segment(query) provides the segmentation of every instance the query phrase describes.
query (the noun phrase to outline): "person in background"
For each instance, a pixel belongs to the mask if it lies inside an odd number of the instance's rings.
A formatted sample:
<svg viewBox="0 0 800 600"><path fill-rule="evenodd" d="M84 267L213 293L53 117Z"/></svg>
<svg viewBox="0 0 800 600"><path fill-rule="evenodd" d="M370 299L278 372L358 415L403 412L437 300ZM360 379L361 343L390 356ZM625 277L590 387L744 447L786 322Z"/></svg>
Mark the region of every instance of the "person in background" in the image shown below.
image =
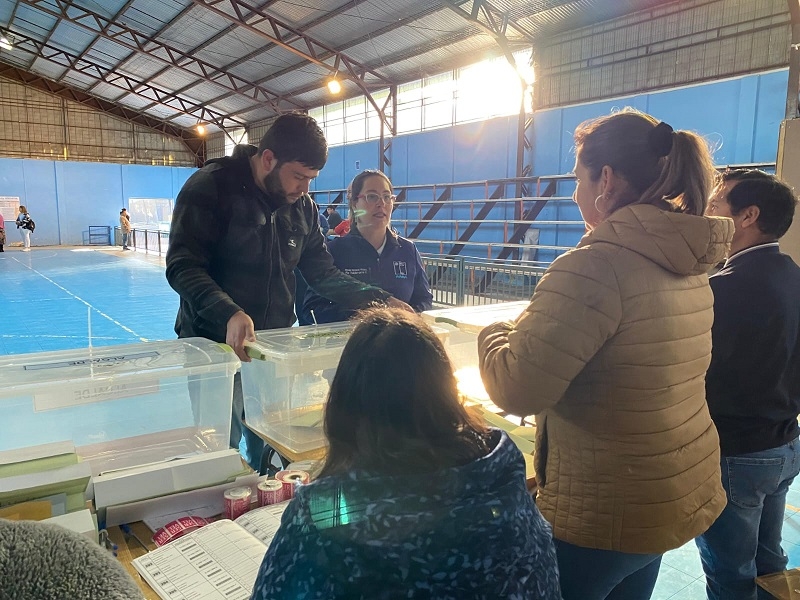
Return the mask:
<svg viewBox="0 0 800 600"><path fill-rule="evenodd" d="M780 252L778 241L791 226L798 200L790 187L774 176L755 170L725 171L707 209L707 214L733 218L735 229L729 257L721 270L709 280L715 298L711 365L706 376L706 392L709 409L720 436L722 482L728 496L728 504L714 524L696 540L706 577L708 599L756 600L758 593L754 577L785 570L788 558L780 545L787 491L800 470L800 429L797 422L800 404L800 268L790 257Z"/></svg>
<svg viewBox="0 0 800 600"><path fill-rule="evenodd" d="M232 156L211 160L188 179L178 195L171 224L169 249L166 258L166 278L181 297L174 331L182 338L197 336L229 344L242 361L249 362L244 342L255 341L255 330L291 327L295 320L294 306L295 282L293 271L296 266L311 286L346 306L365 305L375 300L412 310L388 293L343 274L335 267L320 231L317 207L308 195L309 184L327 162L327 144L321 129L313 118L299 113L286 113L277 118L262 138L258 148L247 145L236 146ZM256 434L243 426L243 403L240 375L234 381L233 415L230 444L237 449L244 441L244 456L251 466L258 469L263 443Z"/></svg>
<svg viewBox="0 0 800 600"><path fill-rule="evenodd" d="M427 276L418 251L412 242L391 231L390 223L395 197L392 192L392 183L385 174L377 170L364 170L355 177L351 183L350 210L353 225L348 235L328 241L328 249L333 257L335 265L344 272L365 282L378 287L409 304L417 313L432 308L432 295ZM353 309L334 303L310 288L306 293L302 311L303 319L309 323L327 323L347 320L353 313Z"/></svg>
<svg viewBox="0 0 800 600"><path fill-rule="evenodd" d="M253 600L417 598L489 598L560 599L556 561L551 532L527 490L523 456L504 431L484 427L461 405L452 366L441 342L420 317L404 311L377 308L358 314L354 330L344 349L329 394L323 423L330 447L319 478L307 485L298 487L263 560L252 595Z"/></svg>
<svg viewBox="0 0 800 600"><path fill-rule="evenodd" d="M26 206L20 205L18 209L19 213L16 219L16 226L20 233L23 244L23 251L27 252L30 251L31 241L30 243L31 227L31 218L27 211Z"/></svg>
<svg viewBox="0 0 800 600"><path fill-rule="evenodd" d="M6 243L6 235L4 218L1 212L0 214L0 252L4 252L4 246Z"/></svg>
<svg viewBox="0 0 800 600"><path fill-rule="evenodd" d="M325 237L330 229L329 223L323 211L319 211L319 206L315 201L315 205L318 211L320 228L323 235Z"/></svg>
<svg viewBox="0 0 800 600"><path fill-rule="evenodd" d="M491 400L514 415L537 415L535 466L539 509L553 526L564 600L650 599L664 552L682 545L708 529L727 504L719 466L719 439L706 404L704 378L710 361L713 299L706 272L726 254L733 235L733 221L703 215L716 176L706 143L694 133L676 130L648 115L630 109L582 123L575 132L577 186L573 195L588 229L578 246L553 262L537 286L529 306L515 322L491 324L478 335L480 370Z"/></svg>
<svg viewBox="0 0 800 600"><path fill-rule="evenodd" d="M325 211L328 222L331 229L333 229L343 221L341 214L337 211L335 205L330 204L332 205L328 205Z"/></svg>
<svg viewBox="0 0 800 600"><path fill-rule="evenodd" d="M122 240L123 250L129 250L129 246L130 234L132 230L130 222L130 217L125 207L120 212L120 216L119 220L120 224L120 228L122 236Z"/></svg>
<svg viewBox="0 0 800 600"><path fill-rule="evenodd" d="M345 236L350 232L352 220L348 219L343 219L337 226L332 229L337 236L341 237Z"/></svg>

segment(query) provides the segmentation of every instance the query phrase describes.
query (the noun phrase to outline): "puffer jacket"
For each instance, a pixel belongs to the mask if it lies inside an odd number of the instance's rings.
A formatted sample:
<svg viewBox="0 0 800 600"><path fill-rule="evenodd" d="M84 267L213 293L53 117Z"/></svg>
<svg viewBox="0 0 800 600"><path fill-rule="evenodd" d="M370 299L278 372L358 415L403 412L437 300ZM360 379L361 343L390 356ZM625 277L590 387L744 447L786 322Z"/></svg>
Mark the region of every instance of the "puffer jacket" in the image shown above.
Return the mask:
<svg viewBox="0 0 800 600"><path fill-rule="evenodd" d="M340 599L344 600L416 598L464 600L561 600L552 533L526 489L524 461L521 454L505 432L492 431L493 451L463 466L410 475L388 475L360 470L320 479L298 489L263 560L251 600Z"/></svg>
<svg viewBox="0 0 800 600"><path fill-rule="evenodd" d="M706 273L725 256L733 234L733 221L663 211L649 204L621 208L582 239L577 248L554 261L538 285L529 306L515 323L495 323L482 331L478 340L481 371L488 392L496 404L518 415L536 414L537 428L535 467L539 491L538 505L554 529L554 538L583 547L635 553L659 553L678 547L707 530L727 503L721 483L719 439L705 400L704 376L710 362L713 298Z"/></svg>
<svg viewBox="0 0 800 600"><path fill-rule="evenodd" d="M345 275L335 268L320 231L317 207L307 195L294 203L281 205L258 188L251 172L250 158L258 149L252 146L238 145L231 157L212 160L188 179L178 195L171 224L169 249L166 258L166 274L168 281L181 297L175 328L179 337L201 336L219 342L225 342L227 321L240 309L252 318L256 330L290 327L294 323L295 281L293 270L297 267L310 285L333 300L351 307L389 298L386 292Z"/></svg>

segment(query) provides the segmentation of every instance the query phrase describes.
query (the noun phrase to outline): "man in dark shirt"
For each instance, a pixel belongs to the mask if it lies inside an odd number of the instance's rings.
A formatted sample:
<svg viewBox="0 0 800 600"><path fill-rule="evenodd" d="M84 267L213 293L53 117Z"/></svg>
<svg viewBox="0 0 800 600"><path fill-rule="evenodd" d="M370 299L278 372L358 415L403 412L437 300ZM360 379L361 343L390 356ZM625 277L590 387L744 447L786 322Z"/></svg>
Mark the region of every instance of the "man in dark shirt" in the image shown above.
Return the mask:
<svg viewBox="0 0 800 600"><path fill-rule="evenodd" d="M330 229L332 230L341 223L343 219L336 209L335 205L328 205L326 209L326 216Z"/></svg>
<svg viewBox="0 0 800 600"><path fill-rule="evenodd" d="M335 267L320 229L318 208L308 195L309 185L328 160L327 144L322 131L314 119L304 114L290 113L278 117L260 141L259 147L238 145L231 156L209 161L188 179L178 195L172 219L165 277L181 298L174 331L182 338L197 336L229 344L242 361L249 362L244 343L255 340L255 331L292 326L295 320L295 268L299 269L308 284L326 297L353 307L364 305L376 300L408 310L413 309L382 290L345 275ZM243 434L247 449L244 457L257 468L263 444L257 436L242 426L243 404L240 380L237 373L234 385L230 446L238 448Z"/></svg>
<svg viewBox="0 0 800 600"><path fill-rule="evenodd" d="M708 599L757 600L756 576L784 570L788 560L780 545L787 490L800 470L800 447L797 417L800 410L800 269L790 257L780 252L778 241L791 226L797 201L790 187L775 177L756 170L726 171L709 204L707 215L731 217L736 225L729 257L721 270L709 280L714 294L714 311L712 361L706 377L707 404L720 436L723 484L728 494L728 505L710 529L696 540L706 573Z"/></svg>

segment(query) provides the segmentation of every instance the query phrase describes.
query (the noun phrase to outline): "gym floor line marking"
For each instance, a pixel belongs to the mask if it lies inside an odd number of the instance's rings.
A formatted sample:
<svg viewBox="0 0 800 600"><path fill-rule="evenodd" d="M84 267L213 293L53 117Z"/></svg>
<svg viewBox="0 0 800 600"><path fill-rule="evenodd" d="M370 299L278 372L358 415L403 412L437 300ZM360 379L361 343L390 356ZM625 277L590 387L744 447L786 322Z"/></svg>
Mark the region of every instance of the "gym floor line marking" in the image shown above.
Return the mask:
<svg viewBox="0 0 800 600"><path fill-rule="evenodd" d="M14 260L24 267L30 270L43 278L73 298L82 303L90 309L93 310L103 317L127 332L138 338L142 342L149 342L147 338L141 336L109 315L95 307L85 300L70 291L55 281L34 268L21 262L15 257L12 259Z"/></svg>

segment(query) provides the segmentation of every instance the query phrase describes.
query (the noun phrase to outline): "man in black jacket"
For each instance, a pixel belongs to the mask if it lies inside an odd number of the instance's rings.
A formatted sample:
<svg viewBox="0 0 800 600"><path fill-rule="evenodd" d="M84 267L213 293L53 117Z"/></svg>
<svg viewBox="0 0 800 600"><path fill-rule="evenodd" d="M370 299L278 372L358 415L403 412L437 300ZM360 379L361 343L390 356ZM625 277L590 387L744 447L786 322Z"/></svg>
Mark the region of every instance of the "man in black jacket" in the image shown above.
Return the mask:
<svg viewBox="0 0 800 600"><path fill-rule="evenodd" d="M324 296L348 306L360 306L376 300L411 309L379 288L367 285L340 272L325 247L317 207L308 195L309 185L327 161L327 144L322 131L312 117L291 112L280 116L263 136L258 147L238 145L232 156L210 161L188 179L178 195L172 221L166 263L166 274L169 284L181 295L175 330L180 338L198 336L229 344L242 361L249 361L244 346L245 341L255 341L255 330L289 327L294 323L295 278L292 270L297 267L311 286ZM245 457L251 465L258 464L262 441L241 425L243 414L240 379L235 382L231 446L238 447L242 432L248 447Z"/></svg>
<svg viewBox="0 0 800 600"><path fill-rule="evenodd" d="M784 570L788 560L780 545L787 490L800 470L800 443L797 417L800 410L800 269L789 256L780 253L778 241L791 226L797 201L790 187L775 177L757 170L726 171L708 206L708 215L731 217L736 226L729 256L723 268L709 280L714 294L714 311L712 361L706 377L707 404L720 436L723 484L728 494L728 504L714 525L697 540L707 581L708 599L757 600L756 576Z"/></svg>

